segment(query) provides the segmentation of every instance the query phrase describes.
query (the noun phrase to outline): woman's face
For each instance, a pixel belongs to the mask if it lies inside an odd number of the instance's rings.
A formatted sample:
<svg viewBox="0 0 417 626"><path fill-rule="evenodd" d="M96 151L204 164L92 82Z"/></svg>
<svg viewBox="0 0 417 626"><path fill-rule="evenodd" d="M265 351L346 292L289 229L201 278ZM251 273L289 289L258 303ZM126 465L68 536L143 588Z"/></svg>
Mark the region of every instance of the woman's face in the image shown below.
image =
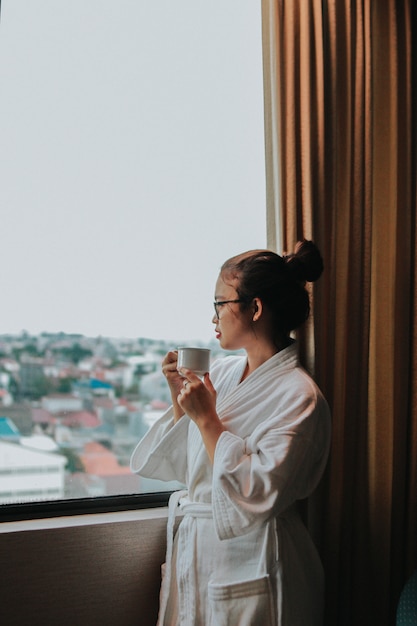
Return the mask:
<svg viewBox="0 0 417 626"><path fill-rule="evenodd" d="M246 347L247 342L251 334L251 323L252 315L251 311L247 311L241 312L239 302L228 302L230 303L218 305L217 310L219 312L214 315L212 321L215 325L216 338L218 339L222 348L229 350L237 350ZM220 274L216 282L215 295L215 301L218 302L234 300L238 300L239 296L236 290L231 284L226 284Z"/></svg>

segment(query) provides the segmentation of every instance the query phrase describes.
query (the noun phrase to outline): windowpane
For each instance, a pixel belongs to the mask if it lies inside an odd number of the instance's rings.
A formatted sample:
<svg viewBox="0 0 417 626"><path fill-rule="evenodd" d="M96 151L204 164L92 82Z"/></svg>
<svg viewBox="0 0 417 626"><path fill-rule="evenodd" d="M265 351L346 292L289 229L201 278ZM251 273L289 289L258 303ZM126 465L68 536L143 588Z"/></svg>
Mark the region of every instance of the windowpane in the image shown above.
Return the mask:
<svg viewBox="0 0 417 626"><path fill-rule="evenodd" d="M245 249L263 247L266 239L260 5L252 0L123 0L117 4L111 0L3 0L0 28L0 187L3 221L0 255L2 298L0 337L0 504L167 490L176 485L142 479L130 473L129 460L134 445L169 403L169 392L159 369L165 351L184 344L211 347L214 357L222 357L211 326L213 291L219 267L226 258Z"/></svg>

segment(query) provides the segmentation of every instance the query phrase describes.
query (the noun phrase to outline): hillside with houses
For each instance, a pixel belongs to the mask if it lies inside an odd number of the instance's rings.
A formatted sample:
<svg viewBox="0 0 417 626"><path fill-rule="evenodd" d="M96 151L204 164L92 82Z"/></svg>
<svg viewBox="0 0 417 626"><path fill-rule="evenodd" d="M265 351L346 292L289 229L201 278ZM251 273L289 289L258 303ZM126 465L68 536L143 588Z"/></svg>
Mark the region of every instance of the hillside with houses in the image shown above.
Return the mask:
<svg viewBox="0 0 417 626"><path fill-rule="evenodd" d="M137 339L91 338L78 335L44 333L37 335L0 335L0 504L150 492L175 488L176 484L144 479L131 473L129 467L130 455L138 440L169 405L170 399L168 387L161 371L161 362L167 351L174 348L172 343L141 338ZM192 343L211 348L214 357L220 353L217 344L209 345Z"/></svg>

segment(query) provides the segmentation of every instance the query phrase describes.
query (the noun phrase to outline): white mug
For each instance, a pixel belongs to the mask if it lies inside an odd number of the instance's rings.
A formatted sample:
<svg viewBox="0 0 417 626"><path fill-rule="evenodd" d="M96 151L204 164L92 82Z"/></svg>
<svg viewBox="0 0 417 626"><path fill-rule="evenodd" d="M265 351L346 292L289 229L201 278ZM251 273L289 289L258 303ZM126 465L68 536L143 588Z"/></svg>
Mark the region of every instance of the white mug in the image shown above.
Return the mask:
<svg viewBox="0 0 417 626"><path fill-rule="evenodd" d="M202 377L205 373L209 372L210 366L210 349L190 347L178 347L178 354L177 369L184 367L193 371L197 375Z"/></svg>

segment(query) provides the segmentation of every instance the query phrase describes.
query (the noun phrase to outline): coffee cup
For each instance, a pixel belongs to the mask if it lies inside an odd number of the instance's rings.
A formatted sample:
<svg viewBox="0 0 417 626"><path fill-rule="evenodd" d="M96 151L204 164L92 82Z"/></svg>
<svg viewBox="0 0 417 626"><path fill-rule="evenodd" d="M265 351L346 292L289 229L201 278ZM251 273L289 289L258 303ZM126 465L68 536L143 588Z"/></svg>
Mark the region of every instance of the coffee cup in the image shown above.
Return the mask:
<svg viewBox="0 0 417 626"><path fill-rule="evenodd" d="M203 377L205 373L209 372L210 366L210 349L191 347L178 347L178 354L177 369L184 368L192 370L197 376Z"/></svg>

